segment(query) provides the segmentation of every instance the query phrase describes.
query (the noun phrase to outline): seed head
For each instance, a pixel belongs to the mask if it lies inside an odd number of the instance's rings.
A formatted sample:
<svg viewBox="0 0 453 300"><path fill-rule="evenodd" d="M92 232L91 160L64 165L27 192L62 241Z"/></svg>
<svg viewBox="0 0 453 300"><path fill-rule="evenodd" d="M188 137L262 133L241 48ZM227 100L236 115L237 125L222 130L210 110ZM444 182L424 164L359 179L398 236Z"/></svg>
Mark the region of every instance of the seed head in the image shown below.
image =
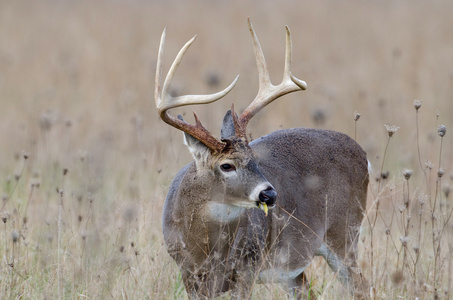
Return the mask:
<svg viewBox="0 0 453 300"><path fill-rule="evenodd" d="M89 202L92 203L94 201L95 197L95 195L91 194L89 194L88 197Z"/></svg>
<svg viewBox="0 0 453 300"><path fill-rule="evenodd" d="M414 100L414 106L416 110L417 111L418 111L422 104L422 101L420 100Z"/></svg>
<svg viewBox="0 0 453 300"><path fill-rule="evenodd" d="M17 230L13 230L12 233L12 237L13 243L16 243L17 242L19 238L19 234Z"/></svg>
<svg viewBox="0 0 453 300"><path fill-rule="evenodd" d="M406 247L409 241L409 237L405 236L406 237L400 237L400 240L403 246Z"/></svg>
<svg viewBox="0 0 453 300"><path fill-rule="evenodd" d="M448 198L451 191L450 187L448 186L444 186L443 191L445 195L446 198Z"/></svg>
<svg viewBox="0 0 453 300"><path fill-rule="evenodd" d="M392 272L391 279L393 284L397 286L401 284L404 280L404 275L402 271L400 270L398 270L393 273Z"/></svg>
<svg viewBox="0 0 453 300"><path fill-rule="evenodd" d="M46 111L42 113L40 120L40 126L43 131L49 131L57 120L57 116L55 112L49 109L46 110Z"/></svg>
<svg viewBox="0 0 453 300"><path fill-rule="evenodd" d="M25 151L23 151L22 154L24 159L26 160L30 157L30 153Z"/></svg>
<svg viewBox="0 0 453 300"><path fill-rule="evenodd" d="M445 170L443 168L439 168L437 172L438 177L441 178L444 174Z"/></svg>
<svg viewBox="0 0 453 300"><path fill-rule="evenodd" d="M7 212L5 212L3 213L1 218L3 223L6 223L8 221L9 213Z"/></svg>
<svg viewBox="0 0 453 300"><path fill-rule="evenodd" d="M389 137L392 137L395 132L399 130L400 127L393 125L384 125L386 129L386 130L388 133Z"/></svg>
<svg viewBox="0 0 453 300"><path fill-rule="evenodd" d="M358 121L360 119L361 115L360 113L356 112L354 114L354 121Z"/></svg>
<svg viewBox="0 0 453 300"><path fill-rule="evenodd" d="M413 171L409 169L405 169L407 170L404 170L403 174L405 179L408 180L409 180L413 172Z"/></svg>
<svg viewBox="0 0 453 300"><path fill-rule="evenodd" d="M440 125L438 128L438 132L439 136L443 137L445 135L446 131L446 126L444 125Z"/></svg>

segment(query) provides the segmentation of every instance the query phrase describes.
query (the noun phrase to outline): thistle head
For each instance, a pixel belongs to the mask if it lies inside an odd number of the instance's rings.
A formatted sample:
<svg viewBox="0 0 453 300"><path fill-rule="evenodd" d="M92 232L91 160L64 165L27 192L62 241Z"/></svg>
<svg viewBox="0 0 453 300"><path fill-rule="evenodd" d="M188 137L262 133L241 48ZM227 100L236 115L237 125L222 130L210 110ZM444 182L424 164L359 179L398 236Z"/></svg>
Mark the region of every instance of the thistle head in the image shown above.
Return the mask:
<svg viewBox="0 0 453 300"><path fill-rule="evenodd" d="M384 125L389 136L390 137L392 137L394 133L396 133L399 129L400 127L393 125Z"/></svg>
<svg viewBox="0 0 453 300"><path fill-rule="evenodd" d="M445 135L446 131L446 126L444 125L440 125L438 128L438 132L439 136L443 137Z"/></svg>
<svg viewBox="0 0 453 300"><path fill-rule="evenodd" d="M419 110L422 104L422 101L420 100L414 100L414 106L417 112Z"/></svg>

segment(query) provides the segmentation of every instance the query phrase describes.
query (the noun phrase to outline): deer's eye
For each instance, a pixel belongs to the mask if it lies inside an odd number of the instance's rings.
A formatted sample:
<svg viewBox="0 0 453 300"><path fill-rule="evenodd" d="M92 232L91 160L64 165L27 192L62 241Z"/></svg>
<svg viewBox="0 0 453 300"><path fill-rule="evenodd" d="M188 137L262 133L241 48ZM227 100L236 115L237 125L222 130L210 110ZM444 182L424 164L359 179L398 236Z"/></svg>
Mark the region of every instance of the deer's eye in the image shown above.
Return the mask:
<svg viewBox="0 0 453 300"><path fill-rule="evenodd" d="M237 170L236 169L236 167L234 165L230 164L222 164L221 166L220 164L220 169L225 172L229 172Z"/></svg>

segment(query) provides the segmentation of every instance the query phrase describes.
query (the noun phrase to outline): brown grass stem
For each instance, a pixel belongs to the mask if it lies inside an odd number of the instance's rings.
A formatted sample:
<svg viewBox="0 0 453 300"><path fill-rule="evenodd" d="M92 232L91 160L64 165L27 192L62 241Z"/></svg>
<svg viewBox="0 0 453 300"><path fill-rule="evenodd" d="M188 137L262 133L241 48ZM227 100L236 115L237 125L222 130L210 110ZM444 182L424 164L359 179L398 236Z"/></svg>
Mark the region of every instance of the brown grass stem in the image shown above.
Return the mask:
<svg viewBox="0 0 453 300"><path fill-rule="evenodd" d="M1 211L3 212L6 205L13 195L17 188L20 180L22 178L25 168L28 159L28 155L24 155L24 158L22 166L20 171L15 178L16 178L15 183L12 189L7 196L7 197L4 201L1 209L0 210Z"/></svg>
<svg viewBox="0 0 453 300"><path fill-rule="evenodd" d="M427 189L429 190L429 182L425 168L422 163L420 150L419 133L419 115L418 117L419 112L417 108L416 111L416 119L415 117L416 125L416 142L418 158L418 161L421 169L424 174L425 181Z"/></svg>

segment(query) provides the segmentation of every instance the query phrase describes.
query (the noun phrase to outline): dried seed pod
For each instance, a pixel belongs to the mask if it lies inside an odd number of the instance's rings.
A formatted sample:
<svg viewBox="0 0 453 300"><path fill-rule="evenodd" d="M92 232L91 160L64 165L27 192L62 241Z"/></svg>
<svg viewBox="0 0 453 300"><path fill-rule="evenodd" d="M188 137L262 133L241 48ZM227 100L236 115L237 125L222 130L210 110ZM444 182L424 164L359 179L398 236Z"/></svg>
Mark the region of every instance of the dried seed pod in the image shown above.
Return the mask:
<svg viewBox="0 0 453 300"><path fill-rule="evenodd" d="M409 180L413 172L413 171L409 169L405 169L407 170L404 170L403 175L406 180Z"/></svg>
<svg viewBox="0 0 453 300"><path fill-rule="evenodd" d="M19 232L17 230L13 230L11 235L12 237L13 243L16 243L19 239Z"/></svg>
<svg viewBox="0 0 453 300"><path fill-rule="evenodd" d="M398 131L400 127L393 125L384 125L389 136L390 137L392 137L395 132L396 134L396 131Z"/></svg>
<svg viewBox="0 0 453 300"><path fill-rule="evenodd" d="M444 174L445 170L443 168L439 168L437 172L438 177L441 178Z"/></svg>
<svg viewBox="0 0 453 300"><path fill-rule="evenodd" d="M443 137L445 135L446 131L446 126L444 125L440 125L438 128L438 132L439 136Z"/></svg>
<svg viewBox="0 0 453 300"><path fill-rule="evenodd" d="M396 270L391 276L392 283L397 286L401 284L404 280L404 275L402 271L400 270Z"/></svg>

